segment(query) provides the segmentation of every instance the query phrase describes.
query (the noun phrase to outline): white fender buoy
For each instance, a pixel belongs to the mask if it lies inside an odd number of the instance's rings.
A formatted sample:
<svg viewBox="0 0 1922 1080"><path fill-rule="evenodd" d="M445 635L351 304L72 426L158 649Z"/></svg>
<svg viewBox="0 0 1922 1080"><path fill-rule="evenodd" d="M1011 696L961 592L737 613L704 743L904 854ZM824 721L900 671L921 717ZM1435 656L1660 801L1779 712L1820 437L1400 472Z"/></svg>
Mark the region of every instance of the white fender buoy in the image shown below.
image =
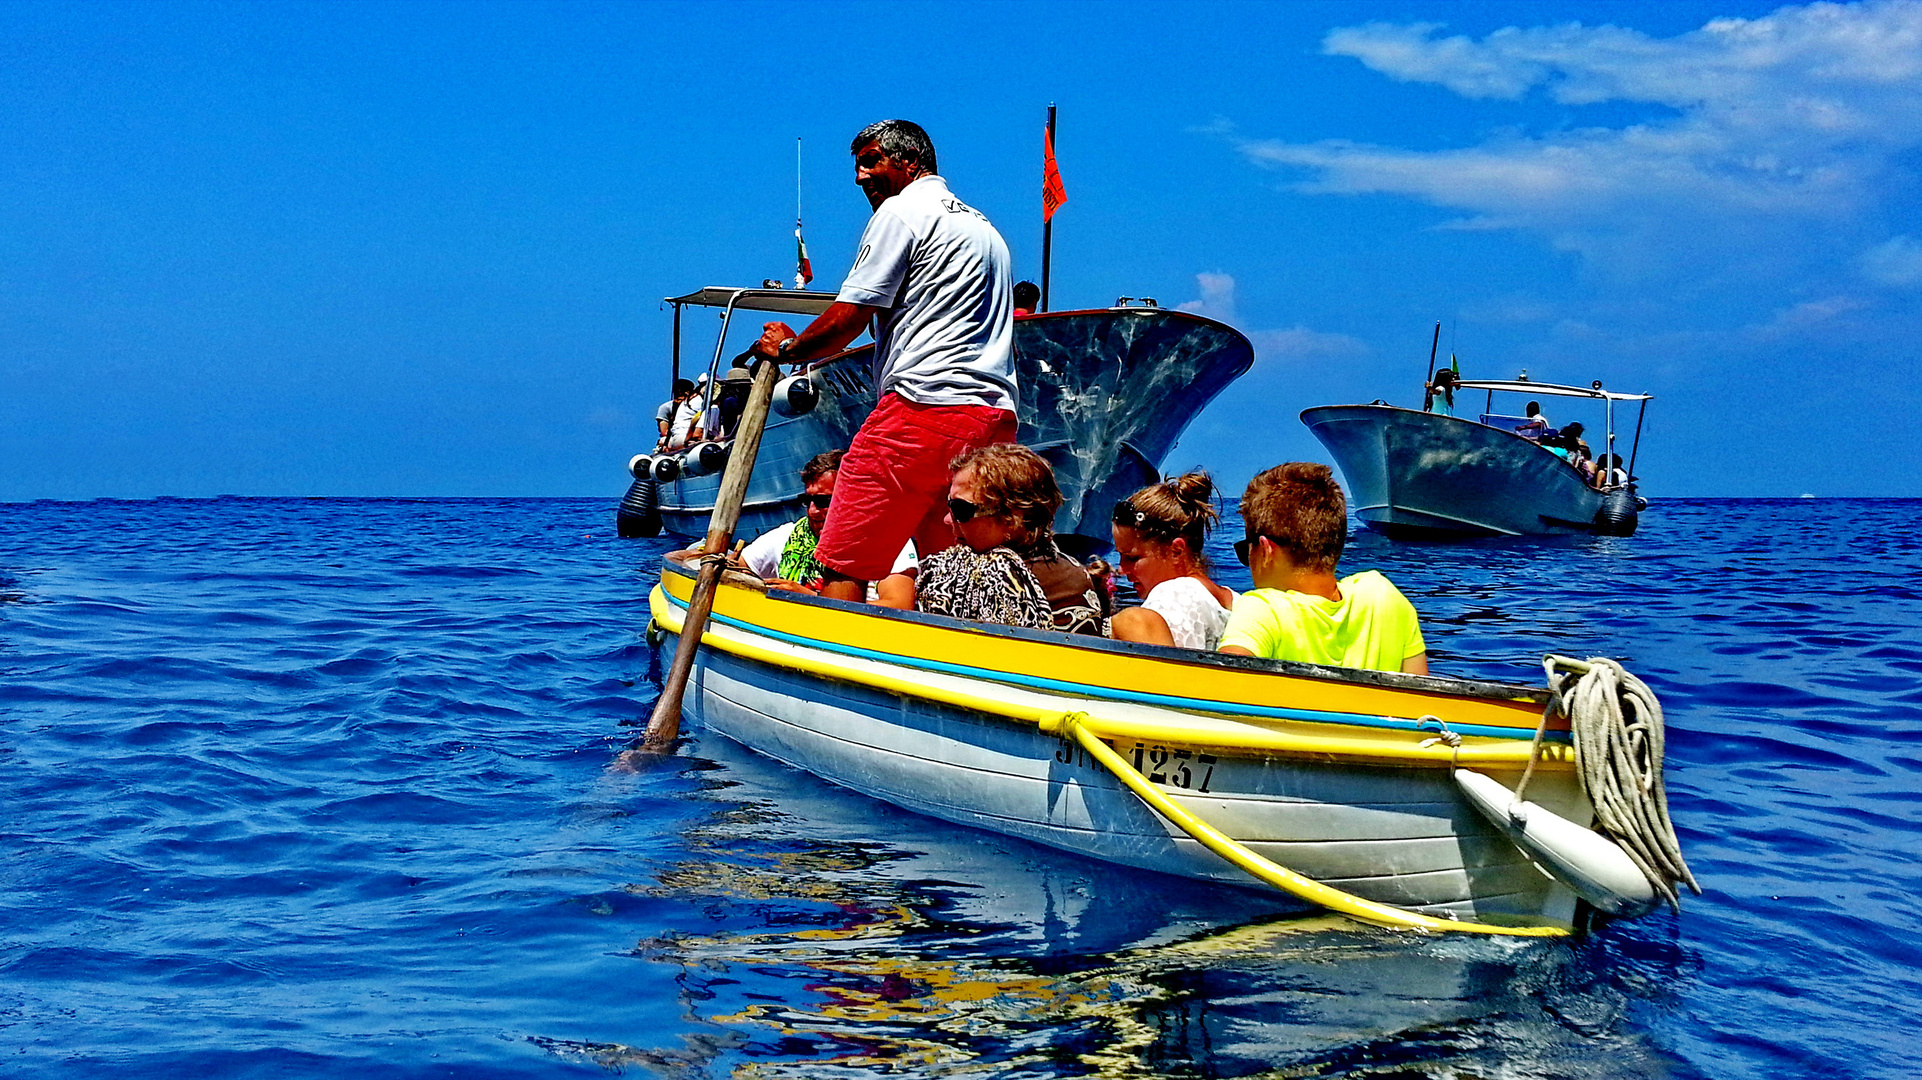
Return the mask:
<svg viewBox="0 0 1922 1080"><path fill-rule="evenodd" d="M679 458L671 454L664 454L654 458L650 469L651 477L657 483L672 483L681 476L681 462Z"/></svg>
<svg viewBox="0 0 1922 1080"><path fill-rule="evenodd" d="M630 459L628 469L632 477L636 480L647 480L652 479L652 471L653 459L651 455L645 454L637 454Z"/></svg>
<svg viewBox="0 0 1922 1080"><path fill-rule="evenodd" d="M784 417L792 417L804 415L812 410L818 402L819 392L809 375L797 374L784 379L776 385L772 402L775 412Z"/></svg>
<svg viewBox="0 0 1922 1080"><path fill-rule="evenodd" d="M1536 864L1596 908L1611 915L1634 915L1648 910L1655 904L1655 889L1625 851L1609 839L1531 802L1518 800L1512 791L1489 776L1466 769L1455 769L1454 779L1476 809L1508 836Z"/></svg>

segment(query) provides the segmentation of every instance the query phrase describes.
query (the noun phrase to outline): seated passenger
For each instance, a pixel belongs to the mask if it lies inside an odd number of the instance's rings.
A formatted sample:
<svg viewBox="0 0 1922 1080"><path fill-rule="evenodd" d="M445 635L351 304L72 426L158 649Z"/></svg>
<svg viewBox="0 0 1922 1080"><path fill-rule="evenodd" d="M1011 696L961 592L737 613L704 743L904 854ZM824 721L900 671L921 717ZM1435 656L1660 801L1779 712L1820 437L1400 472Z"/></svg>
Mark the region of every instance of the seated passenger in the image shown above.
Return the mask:
<svg viewBox="0 0 1922 1080"><path fill-rule="evenodd" d="M701 440L703 433L703 416L707 409L705 397L709 376L704 371L696 379L690 396L682 402L675 414L669 435L666 450L679 451Z"/></svg>
<svg viewBox="0 0 1922 1080"><path fill-rule="evenodd" d="M816 455L802 468L801 477L804 487L805 511L801 518L773 529L750 543L740 555L740 564L775 589L818 593L822 582L822 569L813 554L828 513L843 451L835 450ZM870 587L869 601L878 605L905 609L913 607L912 574L917 563L911 539L897 557L891 575Z"/></svg>
<svg viewBox="0 0 1922 1080"><path fill-rule="evenodd" d="M672 384L670 400L661 404L657 409L655 416L658 432L658 438L654 452L659 453L668 449L676 415L684 404L694 394L694 383L686 379L675 379Z"/></svg>
<svg viewBox="0 0 1922 1080"><path fill-rule="evenodd" d="M1115 507L1111 527L1120 568L1142 598L1142 605L1118 611L1111 620L1111 634L1115 639L1198 649L1215 649L1227 624L1235 593L1209 579L1204 544L1219 515L1212 504L1212 481L1205 472L1195 472L1141 489Z"/></svg>
<svg viewBox="0 0 1922 1080"><path fill-rule="evenodd" d="M1439 415L1454 416L1454 394L1458 380L1458 374L1450 368L1443 368L1435 372L1432 382L1424 384L1425 397L1423 411L1431 411Z"/></svg>
<svg viewBox="0 0 1922 1080"><path fill-rule="evenodd" d="M1612 453L1604 456L1599 463L1598 473L1594 481L1597 487L1605 489L1623 486L1630 482L1630 478L1623 466L1623 460L1619 454Z"/></svg>
<svg viewBox="0 0 1922 1080"><path fill-rule="evenodd" d="M1268 469L1251 480L1240 503L1247 538L1235 544L1237 555L1252 570L1255 590L1238 595L1222 638L1220 652L1343 667L1427 674L1426 650L1414 608L1387 578L1370 570L1337 579L1336 570L1347 536L1346 500L1327 466L1294 461Z"/></svg>
<svg viewBox="0 0 1922 1080"><path fill-rule="evenodd" d="M1517 433L1532 439L1540 439L1553 434L1554 430L1545 415L1541 413L1539 403L1534 400L1527 403L1525 412L1527 419L1525 423L1517 429Z"/></svg>
<svg viewBox="0 0 1922 1080"><path fill-rule="evenodd" d="M1013 287L1013 300L1014 314L1018 316L1031 314L1039 307L1040 290L1033 282L1023 280Z"/></svg>
<svg viewBox="0 0 1922 1080"><path fill-rule="evenodd" d="M1094 635L1105 635L1106 599L1085 568L1061 552L1052 537L1052 519L1064 500L1045 459L1018 444L1000 443L970 451L952 460L947 519L959 543L922 560L916 586L917 609L970 620Z"/></svg>

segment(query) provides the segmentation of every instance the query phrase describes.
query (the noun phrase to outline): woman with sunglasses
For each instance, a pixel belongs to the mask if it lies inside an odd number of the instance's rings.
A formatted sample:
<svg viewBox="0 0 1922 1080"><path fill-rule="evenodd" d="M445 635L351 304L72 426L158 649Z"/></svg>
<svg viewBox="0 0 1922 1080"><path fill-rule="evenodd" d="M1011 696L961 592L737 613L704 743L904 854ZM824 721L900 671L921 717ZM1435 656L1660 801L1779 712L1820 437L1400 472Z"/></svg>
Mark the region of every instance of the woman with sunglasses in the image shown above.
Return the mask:
<svg viewBox="0 0 1922 1080"><path fill-rule="evenodd" d="M1211 650L1217 646L1237 594L1209 579L1204 544L1219 515L1212 504L1213 484L1207 473L1198 471L1142 488L1114 507L1112 531L1119 567L1143 600L1140 606L1119 611L1112 619L1112 636L1119 640Z"/></svg>
<svg viewBox="0 0 1922 1080"><path fill-rule="evenodd" d="M805 464L800 475L804 486L805 514L794 522L777 527L753 541L739 557L743 568L762 578L770 588L818 593L824 575L814 553L832 503L832 496L844 450L833 450L816 455ZM911 608L914 601L911 574L916 563L914 545L910 540L898 555L891 575L869 587L869 602L888 607Z"/></svg>
<svg viewBox="0 0 1922 1080"><path fill-rule="evenodd" d="M1060 551L1053 538L1052 521L1063 500L1048 463L1026 447L1004 442L971 451L952 460L947 517L958 543L921 561L915 606L923 611L977 621L1102 636L1105 632L1106 596L1083 567Z"/></svg>

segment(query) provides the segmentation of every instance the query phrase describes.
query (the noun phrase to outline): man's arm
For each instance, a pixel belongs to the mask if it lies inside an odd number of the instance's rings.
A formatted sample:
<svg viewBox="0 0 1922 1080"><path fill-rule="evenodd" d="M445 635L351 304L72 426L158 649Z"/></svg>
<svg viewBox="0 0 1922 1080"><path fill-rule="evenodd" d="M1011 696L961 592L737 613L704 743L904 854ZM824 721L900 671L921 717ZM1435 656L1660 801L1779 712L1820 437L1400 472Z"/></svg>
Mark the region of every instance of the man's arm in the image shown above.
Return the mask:
<svg viewBox="0 0 1922 1080"><path fill-rule="evenodd" d="M1426 653L1422 652L1404 659L1400 669L1404 673L1420 675L1429 675L1429 670Z"/></svg>
<svg viewBox="0 0 1922 1080"><path fill-rule="evenodd" d="M771 322L764 324L764 333L751 350L759 355L790 363L810 362L830 356L845 348L868 327L873 317L881 308L865 305L836 301L799 334L785 323ZM780 345L792 339L794 343L782 354Z"/></svg>

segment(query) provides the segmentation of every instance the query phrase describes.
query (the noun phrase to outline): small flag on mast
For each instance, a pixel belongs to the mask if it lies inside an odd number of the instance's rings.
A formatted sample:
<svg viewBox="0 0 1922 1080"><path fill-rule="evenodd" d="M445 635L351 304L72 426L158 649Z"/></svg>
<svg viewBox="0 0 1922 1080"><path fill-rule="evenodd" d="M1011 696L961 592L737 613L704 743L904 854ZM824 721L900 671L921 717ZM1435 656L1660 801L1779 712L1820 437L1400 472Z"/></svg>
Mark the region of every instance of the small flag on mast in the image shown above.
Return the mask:
<svg viewBox="0 0 1922 1080"><path fill-rule="evenodd" d="M1044 183L1042 192L1044 212L1044 222L1050 221L1055 211L1068 200L1064 185L1057 165L1054 148L1052 126L1046 130L1045 137Z"/></svg>

